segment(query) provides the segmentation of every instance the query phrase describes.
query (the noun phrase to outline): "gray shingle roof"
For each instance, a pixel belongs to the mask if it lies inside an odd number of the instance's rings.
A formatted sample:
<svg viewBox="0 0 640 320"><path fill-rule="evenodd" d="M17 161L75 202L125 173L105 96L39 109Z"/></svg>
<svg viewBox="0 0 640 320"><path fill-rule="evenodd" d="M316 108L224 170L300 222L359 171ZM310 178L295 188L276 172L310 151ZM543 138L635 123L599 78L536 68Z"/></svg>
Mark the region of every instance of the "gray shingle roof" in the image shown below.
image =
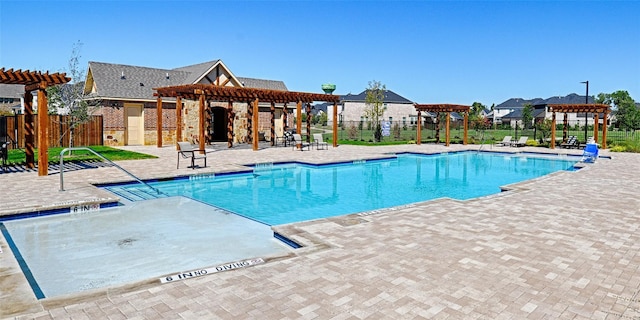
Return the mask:
<svg viewBox="0 0 640 320"><path fill-rule="evenodd" d="M390 90L386 90L384 100L385 103L402 103L413 104L413 102L405 98ZM365 90L359 94L355 95L349 94L341 96L340 100L344 102L366 102L366 94L367 90Z"/></svg>
<svg viewBox="0 0 640 320"><path fill-rule="evenodd" d="M6 84L0 84L0 98L14 98L18 99L22 96L21 95L25 93L24 89L24 85Z"/></svg>
<svg viewBox="0 0 640 320"><path fill-rule="evenodd" d="M220 60L215 60L207 62L173 69L163 69L117 64L98 62L89 62L89 69L96 87L98 97L106 98L139 99L151 100L155 99L153 88L196 83L201 77L209 72ZM237 78L240 82L244 83L245 87L279 90L287 90L286 85L281 81L249 78Z"/></svg>
<svg viewBox="0 0 640 320"><path fill-rule="evenodd" d="M283 81L258 79L242 77L236 77L242 83L244 87L249 88L267 89L274 90L278 90L289 91Z"/></svg>

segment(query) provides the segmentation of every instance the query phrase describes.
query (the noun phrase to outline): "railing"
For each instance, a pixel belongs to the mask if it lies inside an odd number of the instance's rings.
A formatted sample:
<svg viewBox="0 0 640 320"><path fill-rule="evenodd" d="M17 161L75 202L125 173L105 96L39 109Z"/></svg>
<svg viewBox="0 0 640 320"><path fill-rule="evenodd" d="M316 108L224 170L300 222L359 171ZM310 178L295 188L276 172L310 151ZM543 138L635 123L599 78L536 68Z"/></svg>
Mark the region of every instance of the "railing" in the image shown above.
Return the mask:
<svg viewBox="0 0 640 320"><path fill-rule="evenodd" d="M66 148L61 151L59 156L60 158L60 191L64 191L64 180L63 176L64 170L64 153L71 151L84 150L88 151L102 159L104 161L110 164L129 175L131 177L140 183L155 191L159 194L164 194L159 190L151 186L134 175L125 169L91 149L86 147L69 147L71 148Z"/></svg>

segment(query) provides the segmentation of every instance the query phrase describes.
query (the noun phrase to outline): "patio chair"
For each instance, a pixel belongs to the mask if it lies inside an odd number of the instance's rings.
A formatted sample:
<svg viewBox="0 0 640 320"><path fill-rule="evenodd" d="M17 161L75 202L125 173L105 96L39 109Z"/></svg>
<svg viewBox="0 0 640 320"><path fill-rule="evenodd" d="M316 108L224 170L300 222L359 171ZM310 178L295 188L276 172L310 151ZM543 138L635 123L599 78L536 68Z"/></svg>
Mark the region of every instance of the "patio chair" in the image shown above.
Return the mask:
<svg viewBox="0 0 640 320"><path fill-rule="evenodd" d="M305 147L309 150L310 150L310 144L302 141L302 138L300 134L293 134L293 147L294 151L297 147L300 151L303 151Z"/></svg>
<svg viewBox="0 0 640 320"><path fill-rule="evenodd" d="M521 136L519 140L517 141L512 142L511 146L516 147L523 147L525 146L528 139L528 136Z"/></svg>
<svg viewBox="0 0 640 320"><path fill-rule="evenodd" d="M322 134L318 133L317 134L313 134L314 142L315 145L317 150L320 150L320 148L324 148L324 149L328 150L328 143L325 142L324 143Z"/></svg>
<svg viewBox="0 0 640 320"><path fill-rule="evenodd" d="M502 141L496 142L496 146L507 146L511 145L511 142L512 136L505 136Z"/></svg>
<svg viewBox="0 0 640 320"><path fill-rule="evenodd" d="M206 167L206 161L207 159L205 150L195 149L191 143L187 142L178 142L179 149L178 152L177 170L179 167L179 162L181 157L184 159L191 159L191 168L195 170L195 160L200 159L204 159L204 167ZM204 150L205 154L196 153Z"/></svg>
<svg viewBox="0 0 640 320"><path fill-rule="evenodd" d="M562 148L578 148L579 144L579 143L576 136L569 136L566 142L564 142L559 146Z"/></svg>

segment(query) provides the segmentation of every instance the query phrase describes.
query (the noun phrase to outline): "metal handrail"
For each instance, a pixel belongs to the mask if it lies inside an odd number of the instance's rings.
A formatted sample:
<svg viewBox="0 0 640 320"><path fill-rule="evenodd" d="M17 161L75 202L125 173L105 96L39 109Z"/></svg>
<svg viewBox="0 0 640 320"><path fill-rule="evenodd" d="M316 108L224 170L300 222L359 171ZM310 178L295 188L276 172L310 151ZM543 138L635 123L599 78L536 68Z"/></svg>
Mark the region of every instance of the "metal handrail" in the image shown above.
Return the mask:
<svg viewBox="0 0 640 320"><path fill-rule="evenodd" d="M60 160L60 191L64 191L64 181L63 177L64 167L64 153L71 151L78 150L85 150L90 152L97 156L106 162L121 170L140 183L146 186L155 191L159 194L164 194L158 189L153 187L140 179L125 169L116 164L112 161L104 157L98 153L91 149L86 147L69 147L71 148L66 148L61 151L59 156Z"/></svg>

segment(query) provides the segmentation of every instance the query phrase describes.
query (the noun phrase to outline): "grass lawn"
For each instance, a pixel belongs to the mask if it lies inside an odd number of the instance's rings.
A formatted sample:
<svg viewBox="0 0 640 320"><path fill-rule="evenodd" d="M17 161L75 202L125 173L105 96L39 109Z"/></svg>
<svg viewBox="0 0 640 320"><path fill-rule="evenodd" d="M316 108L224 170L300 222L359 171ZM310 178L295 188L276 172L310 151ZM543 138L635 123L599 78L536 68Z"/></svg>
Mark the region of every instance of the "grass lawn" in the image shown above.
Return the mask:
<svg viewBox="0 0 640 320"><path fill-rule="evenodd" d="M125 160L135 160L156 158L155 156L136 152L122 150L106 146L90 146L89 148L100 154L107 159L112 161ZM65 155L65 161L96 160L102 160L98 157L85 150L72 151L72 155ZM24 164L26 161L25 149L10 149L8 156L8 164ZM54 147L48 149L49 161L51 163L58 163L60 152L66 147ZM38 151L36 148L35 153L35 161L37 164L38 158Z"/></svg>

